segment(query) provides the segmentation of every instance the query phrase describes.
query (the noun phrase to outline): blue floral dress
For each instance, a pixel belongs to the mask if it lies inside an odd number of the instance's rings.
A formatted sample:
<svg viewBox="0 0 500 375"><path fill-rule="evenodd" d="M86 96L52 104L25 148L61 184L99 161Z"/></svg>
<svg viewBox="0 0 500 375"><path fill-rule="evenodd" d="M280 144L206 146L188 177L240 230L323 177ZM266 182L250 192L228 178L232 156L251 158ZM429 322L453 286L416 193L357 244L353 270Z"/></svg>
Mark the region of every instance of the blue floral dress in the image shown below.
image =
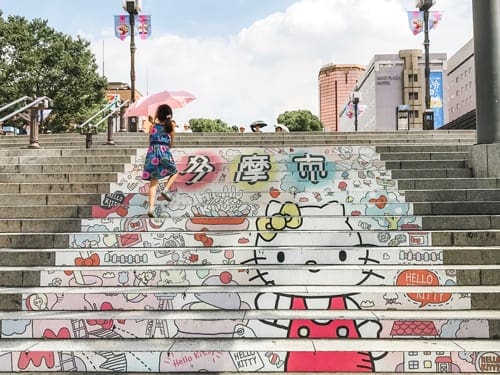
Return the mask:
<svg viewBox="0 0 500 375"><path fill-rule="evenodd" d="M169 134L165 132L164 126L156 123L150 133L150 145L147 151L142 177L143 180L161 180L177 173L177 169L175 161L170 150L171 144L171 138Z"/></svg>

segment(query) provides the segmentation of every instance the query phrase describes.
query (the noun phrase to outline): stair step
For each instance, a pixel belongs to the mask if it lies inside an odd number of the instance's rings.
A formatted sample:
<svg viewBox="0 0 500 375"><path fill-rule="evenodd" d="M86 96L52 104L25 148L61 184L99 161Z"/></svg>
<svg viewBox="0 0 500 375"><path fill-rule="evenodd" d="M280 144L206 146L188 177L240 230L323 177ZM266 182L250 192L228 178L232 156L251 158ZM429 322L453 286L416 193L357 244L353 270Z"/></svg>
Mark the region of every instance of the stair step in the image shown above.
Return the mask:
<svg viewBox="0 0 500 375"><path fill-rule="evenodd" d="M410 161L421 160L467 160L469 157L469 151L436 151L438 150L428 152L424 151L392 152L384 152L380 153L380 159L384 161L401 161L406 160ZM379 149L377 146L377 152Z"/></svg>
<svg viewBox="0 0 500 375"><path fill-rule="evenodd" d="M54 164L45 164L5 165L0 165L0 174L13 173L25 174L32 173L54 174L57 173L67 173L71 170L76 170L80 173L118 172L124 172L125 168L123 163L116 164L108 163L103 164L80 164L76 165Z"/></svg>
<svg viewBox="0 0 500 375"><path fill-rule="evenodd" d="M327 310L319 309L297 310L273 310L207 310L203 311L195 310L114 310L74 311L62 310L40 311L22 311L0 312L0 320L16 320L20 319L35 320L109 319L137 320L154 319L178 319L182 320L191 319L213 320L218 319L244 320L279 319L307 319L324 320L339 319L374 320L403 320L407 321L424 320L447 320L451 319L464 320L472 319L477 320L500 320L500 313L496 310L475 310L472 315L470 310L419 310L419 317L411 310Z"/></svg>
<svg viewBox="0 0 500 375"><path fill-rule="evenodd" d="M395 169L391 170L393 179L404 179L427 178L468 178L472 177L472 172L470 169L462 168L457 168L455 169Z"/></svg>
<svg viewBox="0 0 500 375"><path fill-rule="evenodd" d="M399 188L406 191L411 190L432 190L434 189L438 190L447 189L451 190L458 189L496 189L500 188L500 178L473 178L469 177L467 178L426 178L418 179L416 178L398 179L397 183Z"/></svg>
<svg viewBox="0 0 500 375"><path fill-rule="evenodd" d="M89 182L83 183L49 183L39 183L35 184L31 183L0 183L0 191L4 194L10 194L14 193L18 194L43 193L95 193L103 194L109 192L110 184L108 183Z"/></svg>
<svg viewBox="0 0 500 375"><path fill-rule="evenodd" d="M81 229L86 230L92 225L99 225L100 219L84 219L83 224L81 218L65 218L61 217L32 219L33 218L17 218L16 208L8 211L8 217L0 222L0 232L11 232L28 233L45 232L68 233L75 232ZM500 229L500 215L453 215L449 214L442 216L418 216L422 224L418 226L418 230L463 230ZM365 227L373 221L374 230L384 230L375 226L384 220L384 216L370 216L366 217L352 216L343 216L349 220L354 229ZM109 216L106 220L107 224L112 222L117 224L116 228L122 227L127 221L137 217L137 215L132 215L128 214L119 218ZM156 226L161 225L161 227L178 225L182 222L170 220L166 218L156 220ZM320 221L326 221L340 218L333 216L323 216L317 218L317 226L321 225ZM221 227L220 231L229 231L232 229ZM144 228L144 231L156 231L151 228ZM408 216L408 219L413 218L417 221L417 217ZM182 220L188 222L190 219Z"/></svg>
<svg viewBox="0 0 500 375"><path fill-rule="evenodd" d="M401 234L400 240L393 241L395 247L407 244L407 240L413 241L422 246L428 243L428 239L432 237L432 244L436 246L481 246L496 246L500 237L500 230L452 230L412 232L410 240L407 236L409 232L380 232L387 233L389 239L396 239ZM55 248L68 247L69 241L74 241L78 243L85 240L88 234L82 233L65 234L49 233L0 233L0 247L19 247L42 248L51 247ZM294 246L302 239L298 237L310 234L314 240L311 245L315 244L316 240L325 243L325 235L332 237L331 243L341 245L332 238L340 236L353 242L359 242L359 238L350 231L321 231L290 233L294 236L287 235L286 242L281 243L281 246ZM91 233L96 238L103 235L116 244L122 243L122 247L126 247L133 241L136 245L143 240L158 244L153 247L160 247L160 240L155 238L156 234L151 232L142 233L138 232L124 232L120 234L107 232L101 233ZM256 237L256 231L237 234L227 233L210 234L214 240L213 246L230 246L239 243L239 245L251 246L250 242L246 236L252 235ZM377 232L355 231L362 236L366 236L366 244L371 245L379 243ZM195 246L203 244L190 238L185 238L187 246ZM173 235L175 231L163 233Z"/></svg>
<svg viewBox="0 0 500 375"><path fill-rule="evenodd" d="M288 339L236 339L231 338L191 339L127 339L123 338L119 340L100 339L71 340L65 339L0 339L0 352L12 351L17 352L67 352L69 341L73 352L139 352L152 352L167 353L188 352L214 353L214 351L271 353L280 352L285 348L293 352L358 352L362 351L379 352L430 352L434 351L453 352L496 352L500 350L500 340L460 339L404 339L404 345L401 345L401 339L384 339L380 340L366 339Z"/></svg>

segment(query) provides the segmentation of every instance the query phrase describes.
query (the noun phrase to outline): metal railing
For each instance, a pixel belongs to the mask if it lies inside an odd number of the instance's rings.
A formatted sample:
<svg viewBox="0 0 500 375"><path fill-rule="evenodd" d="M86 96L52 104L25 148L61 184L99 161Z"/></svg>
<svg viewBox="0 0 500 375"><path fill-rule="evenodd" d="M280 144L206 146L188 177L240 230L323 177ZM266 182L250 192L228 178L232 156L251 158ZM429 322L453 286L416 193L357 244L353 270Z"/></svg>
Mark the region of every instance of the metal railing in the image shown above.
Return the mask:
<svg viewBox="0 0 500 375"><path fill-rule="evenodd" d="M75 126L75 129L79 129L81 133L86 136L86 148L90 148L93 142L93 135L97 134L99 126L105 121L108 120L107 129L107 140L106 144L110 145L114 145L113 134L113 119L120 110L129 103L129 100L121 102L117 99L110 103L106 104L106 106L93 115L83 123L80 125ZM90 122L95 119L100 115L103 116L99 121L94 124ZM107 110L110 112L106 114Z"/></svg>
<svg viewBox="0 0 500 375"><path fill-rule="evenodd" d="M33 100L34 99L28 96L24 96L11 102L1 107L0 108L0 113L13 106L21 102L29 100Z"/></svg>
<svg viewBox="0 0 500 375"><path fill-rule="evenodd" d="M16 110L1 118L0 119L0 124L7 120L28 110L31 112L30 119L30 142L28 146L30 148L39 148L39 124L42 120L37 117L37 111L49 108L49 105L51 101L50 97L44 96L35 98L31 98L26 96L27 97L20 98L2 107L0 111L10 107L23 101L30 100L32 101L30 103Z"/></svg>

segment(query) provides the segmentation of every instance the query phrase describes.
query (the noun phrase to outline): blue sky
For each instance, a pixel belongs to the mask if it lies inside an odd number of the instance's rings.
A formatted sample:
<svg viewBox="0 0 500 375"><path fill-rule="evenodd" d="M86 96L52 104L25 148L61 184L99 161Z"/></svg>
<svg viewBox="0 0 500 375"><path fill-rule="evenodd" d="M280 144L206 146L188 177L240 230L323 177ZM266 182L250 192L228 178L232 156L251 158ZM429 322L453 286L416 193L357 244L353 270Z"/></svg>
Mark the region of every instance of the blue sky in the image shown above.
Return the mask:
<svg viewBox="0 0 500 375"><path fill-rule="evenodd" d="M259 118L273 125L279 114L290 110L307 109L319 115L318 73L321 67L329 63L367 65L374 54L395 53L402 49L423 48L423 34L413 36L408 27L406 11L414 9L415 0L147 0L143 0L143 13L152 15L152 38L137 41L136 66L136 86L144 95L165 89L190 91L197 98L186 107L175 112L179 123L198 117L221 119L231 125L248 125ZM5 17L10 14L47 19L51 27L74 36L80 35L89 40L101 72L111 81L130 82L129 38L122 42L114 36L113 15L124 14L121 0L0 0L0 5ZM431 52L443 52L451 56L472 37L472 19L471 0L438 0L433 9L445 12L441 24L431 32Z"/></svg>
<svg viewBox="0 0 500 375"><path fill-rule="evenodd" d="M207 36L222 36L238 32L243 26L250 25L255 21L277 11L284 11L290 5L297 1L294 0L149 0L142 0L142 13L153 15L155 31L163 32L178 33L188 36L202 35ZM0 9L4 10L4 15L22 15L30 19L34 17L48 19L51 25L61 31L74 35L83 29L87 32L92 31L98 31L103 28L112 26L113 20L112 15L124 14L121 0L0 0Z"/></svg>

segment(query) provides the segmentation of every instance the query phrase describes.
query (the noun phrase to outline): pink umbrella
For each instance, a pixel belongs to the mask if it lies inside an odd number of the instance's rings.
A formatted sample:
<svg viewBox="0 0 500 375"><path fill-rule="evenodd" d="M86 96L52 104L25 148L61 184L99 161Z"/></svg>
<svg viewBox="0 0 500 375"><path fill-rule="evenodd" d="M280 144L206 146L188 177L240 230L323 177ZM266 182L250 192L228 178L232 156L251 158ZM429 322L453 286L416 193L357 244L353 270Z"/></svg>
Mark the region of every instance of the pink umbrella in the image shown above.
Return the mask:
<svg viewBox="0 0 500 375"><path fill-rule="evenodd" d="M154 115L159 105L164 104L168 104L172 109L181 108L196 98L193 95L185 91L162 91L148 96L142 97L132 104L131 104L125 115L128 117Z"/></svg>

